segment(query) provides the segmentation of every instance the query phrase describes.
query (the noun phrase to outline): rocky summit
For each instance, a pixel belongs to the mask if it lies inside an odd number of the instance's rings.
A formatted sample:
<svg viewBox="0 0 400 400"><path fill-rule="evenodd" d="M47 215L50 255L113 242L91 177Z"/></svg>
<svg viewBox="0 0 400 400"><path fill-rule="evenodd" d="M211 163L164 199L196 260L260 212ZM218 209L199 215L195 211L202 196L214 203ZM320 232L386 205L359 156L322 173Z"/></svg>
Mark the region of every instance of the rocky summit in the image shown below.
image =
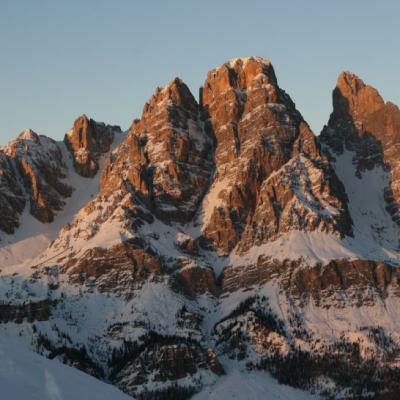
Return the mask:
<svg viewBox="0 0 400 400"><path fill-rule="evenodd" d="M232 385L237 382L275 388L281 399L400 399L400 167L396 157L400 142L400 110L395 104L384 101L377 91L351 72L341 73L333 90L333 112L319 136L314 134L288 94L280 86L271 62L255 56L233 59L207 73L197 101L183 80L175 77L165 88L157 88L127 132L81 115L60 143L28 129L0 150L0 318L2 335L21 337L22 345L48 358L58 360L119 388L130 397L143 400L206 399L218 385Z"/></svg>

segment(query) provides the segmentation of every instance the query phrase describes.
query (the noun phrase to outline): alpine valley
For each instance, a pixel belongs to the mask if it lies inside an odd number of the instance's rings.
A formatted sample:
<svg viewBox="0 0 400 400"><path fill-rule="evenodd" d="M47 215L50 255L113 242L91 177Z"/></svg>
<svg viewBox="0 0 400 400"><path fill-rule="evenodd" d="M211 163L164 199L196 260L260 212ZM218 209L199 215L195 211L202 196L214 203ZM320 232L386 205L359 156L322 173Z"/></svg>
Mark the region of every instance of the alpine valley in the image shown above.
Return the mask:
<svg viewBox="0 0 400 400"><path fill-rule="evenodd" d="M176 77L165 88L158 88L144 107L142 116L126 131L80 115L61 143L28 129L0 150L0 387L7 399L123 399L132 397L139 400L198 399L400 399L400 388L400 109L394 104L384 101L377 91L350 72L342 72L333 91L333 112L319 136L315 136L287 93L279 85L270 61L254 57L233 59L208 73L197 101L183 81Z"/></svg>

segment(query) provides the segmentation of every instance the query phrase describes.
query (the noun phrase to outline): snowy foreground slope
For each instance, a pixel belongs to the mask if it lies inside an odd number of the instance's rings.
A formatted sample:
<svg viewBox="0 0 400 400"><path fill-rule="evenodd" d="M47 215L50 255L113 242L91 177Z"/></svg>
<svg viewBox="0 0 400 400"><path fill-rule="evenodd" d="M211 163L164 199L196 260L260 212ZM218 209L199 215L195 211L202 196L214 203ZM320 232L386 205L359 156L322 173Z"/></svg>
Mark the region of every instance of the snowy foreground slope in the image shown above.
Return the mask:
<svg viewBox="0 0 400 400"><path fill-rule="evenodd" d="M23 342L17 337L13 337L2 329L0 335L0 382L1 398L5 400L85 400L89 399L104 400L127 400L131 398L112 386L104 383L82 372L67 366L56 360L49 360L29 350Z"/></svg>
<svg viewBox="0 0 400 400"><path fill-rule="evenodd" d="M377 91L349 72L341 73L333 93L333 113L319 138L313 134L287 93L280 87L270 61L256 57L234 59L208 72L198 103L179 77L156 91L127 132L81 115L61 143L27 130L0 151L0 346L5 367L0 367L1 384L14 400L18 390L28 390L48 399L74 399L88 388L95 393L88 398L113 398L111 385L138 400L225 399L400 399L400 170L396 150L400 144L400 109L383 101ZM115 398L124 397L115 389Z"/></svg>

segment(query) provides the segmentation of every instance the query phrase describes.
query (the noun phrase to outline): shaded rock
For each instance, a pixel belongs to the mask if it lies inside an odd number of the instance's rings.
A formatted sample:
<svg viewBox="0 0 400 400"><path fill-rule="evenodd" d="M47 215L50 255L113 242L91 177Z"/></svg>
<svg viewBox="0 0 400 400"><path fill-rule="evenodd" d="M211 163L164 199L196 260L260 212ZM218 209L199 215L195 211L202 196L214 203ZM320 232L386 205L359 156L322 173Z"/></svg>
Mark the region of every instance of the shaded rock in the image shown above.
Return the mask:
<svg viewBox="0 0 400 400"><path fill-rule="evenodd" d="M182 290L187 296L194 298L198 295L206 293L209 293L215 296L219 293L214 272L211 268L205 268L195 266L184 268L176 273L174 277L173 287L178 290Z"/></svg>
<svg viewBox="0 0 400 400"><path fill-rule="evenodd" d="M356 175L360 177L364 171L371 170L376 166L380 166L390 174L391 180L385 190L385 197L388 210L394 220L400 222L399 202L400 198L400 167L397 161L397 150L400 143L400 110L394 103L384 101L376 89L366 84L355 75L349 72L343 72L338 79L336 87L333 92L333 110L328 123L324 128L320 137L321 142L325 144L336 154L340 155L346 150L354 152L353 162L356 167Z"/></svg>
<svg viewBox="0 0 400 400"><path fill-rule="evenodd" d="M7 156L4 152L0 151L0 230L1 230L8 234L12 234L19 225L19 216L25 207L26 201L22 188L18 180L18 175L15 169L11 158Z"/></svg>

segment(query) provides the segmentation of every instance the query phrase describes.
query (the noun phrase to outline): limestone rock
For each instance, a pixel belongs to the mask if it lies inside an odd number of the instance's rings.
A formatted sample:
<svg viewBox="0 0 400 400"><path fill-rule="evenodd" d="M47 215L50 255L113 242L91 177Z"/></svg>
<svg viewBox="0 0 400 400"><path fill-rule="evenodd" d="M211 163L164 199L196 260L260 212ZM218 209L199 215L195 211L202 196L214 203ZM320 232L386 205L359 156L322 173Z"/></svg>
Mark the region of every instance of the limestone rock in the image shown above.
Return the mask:
<svg viewBox="0 0 400 400"><path fill-rule="evenodd" d="M24 209L26 200L21 186L18 181L18 175L11 158L1 151L0 152L0 229L8 234L12 234L19 225L19 216Z"/></svg>
<svg viewBox="0 0 400 400"><path fill-rule="evenodd" d="M163 220L187 221L193 216L207 188L212 169L211 152L211 140L204 131L199 116L198 105L187 87L180 79L176 78L163 89L157 89L155 93L144 107L142 118L134 122L125 141L110 158L102 178L101 185L103 193L109 193L125 185L143 201L155 215Z"/></svg>
<svg viewBox="0 0 400 400"><path fill-rule="evenodd" d="M25 188L30 206L30 213L40 221L46 223L53 221L55 213L63 208L65 202L64 200L72 194L72 187L67 184L63 181L66 176L66 166L63 161L61 150L55 141L44 136L40 136L31 130L27 130L20 135L17 139L7 145L4 149L5 154L12 159L21 178L23 187ZM15 187L18 187L19 181L15 181Z"/></svg>
<svg viewBox="0 0 400 400"><path fill-rule="evenodd" d="M86 115L82 115L75 120L72 130L65 136L64 140L73 155L75 168L77 173L85 177L93 177L98 172L99 166L99 159L101 155L108 152L113 141L115 133L120 133L121 129L116 126L112 126L97 122L92 119L89 119Z"/></svg>
<svg viewBox="0 0 400 400"><path fill-rule="evenodd" d="M336 231L341 235L351 234L351 224L346 207L346 199L341 192L334 187L337 180L329 165L323 160L315 137L290 98L278 85L274 70L269 61L254 56L247 59L235 59L209 72L203 89L201 106L207 129L214 135L216 144L215 153L216 172L203 209L202 228L203 236L209 239L214 247L225 253L229 253L242 239L247 242L254 240L269 240L284 232L288 229L300 229L313 230L322 227L323 230ZM331 216L330 221L313 215L310 224L303 218L308 211L300 204L296 211L287 203L295 194L290 187L300 187L292 173L293 169L289 164L295 164L294 157L307 159L313 175L319 176L320 182L313 182L314 186L320 184L326 200L338 206L339 216ZM291 209L287 216L279 210L282 206L276 199L278 196ZM265 220L275 226L270 228L261 226ZM296 175L306 175L307 167ZM336 223L336 218L342 221L347 219L349 223ZM305 186L305 192L297 195L309 197ZM292 224L292 218L297 219L298 223ZM259 219L261 213L265 215L265 219ZM253 220L258 220L259 225L254 225ZM316 208L323 209L322 202ZM317 194L313 201L319 202ZM250 233L255 229L257 233ZM250 247L249 243L243 247Z"/></svg>
<svg viewBox="0 0 400 400"><path fill-rule="evenodd" d="M340 155L346 150L353 152L353 162L356 167L356 173L359 178L364 171L371 170L376 166L380 166L389 173L391 181L384 191L388 209L395 221L400 222L399 204L400 198L400 167L397 161L397 150L400 143L400 109L393 103L384 101L376 89L366 84L355 75L349 72L343 72L338 79L336 87L333 92L333 110L328 123L324 128L321 134L321 142L327 145L333 153Z"/></svg>

